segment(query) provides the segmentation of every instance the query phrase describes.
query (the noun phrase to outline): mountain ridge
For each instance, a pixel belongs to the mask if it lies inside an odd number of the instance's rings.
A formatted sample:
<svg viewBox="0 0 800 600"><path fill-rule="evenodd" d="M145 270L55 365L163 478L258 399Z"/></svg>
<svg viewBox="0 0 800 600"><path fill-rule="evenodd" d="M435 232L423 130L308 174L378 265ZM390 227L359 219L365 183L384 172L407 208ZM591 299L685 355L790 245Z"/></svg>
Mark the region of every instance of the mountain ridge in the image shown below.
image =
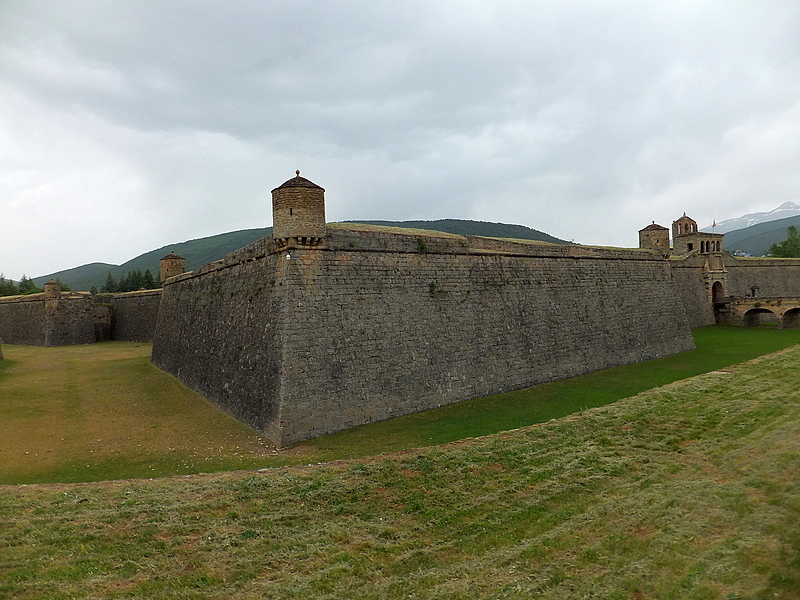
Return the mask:
<svg viewBox="0 0 800 600"><path fill-rule="evenodd" d="M742 251L752 256L765 256L771 245L786 239L788 227L793 225L800 228L800 215L789 217L757 224L747 228L726 233L723 242L724 248L730 252Z"/></svg>
<svg viewBox="0 0 800 600"><path fill-rule="evenodd" d="M728 219L721 221L714 226L709 226L701 229L701 231L715 233L727 233L751 227L760 224L774 221L794 216L800 215L800 204L788 201L770 211L764 212L750 213L736 218Z"/></svg>

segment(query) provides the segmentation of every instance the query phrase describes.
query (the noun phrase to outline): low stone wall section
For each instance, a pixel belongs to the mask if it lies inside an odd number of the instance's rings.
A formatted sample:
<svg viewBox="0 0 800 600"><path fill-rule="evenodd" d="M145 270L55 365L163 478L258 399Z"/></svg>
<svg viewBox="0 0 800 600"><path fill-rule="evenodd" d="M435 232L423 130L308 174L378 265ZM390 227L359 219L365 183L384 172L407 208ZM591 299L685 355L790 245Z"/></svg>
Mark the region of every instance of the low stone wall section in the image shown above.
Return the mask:
<svg viewBox="0 0 800 600"><path fill-rule="evenodd" d="M237 417L283 445L362 424L619 365L660 357L694 347L685 312L675 300L677 292L668 262L652 251L566 246L412 232L398 233L330 227L324 248L273 252L268 238L199 271L174 278L165 286L153 352L153 362Z"/></svg>
<svg viewBox="0 0 800 600"><path fill-rule="evenodd" d="M76 293L62 293L61 298L57 300L45 300L45 346L60 346L78 344L87 344L95 342L93 303L91 294L78 292Z"/></svg>
<svg viewBox="0 0 800 600"><path fill-rule="evenodd" d="M740 297L748 297L751 293L751 288L758 287L757 295L768 297L800 297L800 259L758 258L741 258L726 256L725 267L727 271L728 295Z"/></svg>
<svg viewBox="0 0 800 600"><path fill-rule="evenodd" d="M0 337L6 344L45 346L45 326L44 295L40 293L26 296L13 296L0 298Z"/></svg>
<svg viewBox="0 0 800 600"><path fill-rule="evenodd" d="M59 299L46 300L43 293L29 295L0 298L0 337L5 343L25 345L48 346L57 346L95 342L91 296L87 293L77 293L63 292Z"/></svg>
<svg viewBox="0 0 800 600"><path fill-rule="evenodd" d="M111 314L109 335L111 340L130 341L152 343L158 318L158 313L162 290L156 289L114 294L101 294L95 297L95 304L110 306Z"/></svg>

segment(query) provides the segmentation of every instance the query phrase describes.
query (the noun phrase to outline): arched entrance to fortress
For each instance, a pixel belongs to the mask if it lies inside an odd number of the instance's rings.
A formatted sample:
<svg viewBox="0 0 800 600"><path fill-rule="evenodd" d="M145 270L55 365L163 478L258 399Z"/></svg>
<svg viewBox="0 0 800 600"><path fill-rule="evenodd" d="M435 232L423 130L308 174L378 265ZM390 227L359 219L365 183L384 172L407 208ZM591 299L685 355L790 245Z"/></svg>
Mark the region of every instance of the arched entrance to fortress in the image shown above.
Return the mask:
<svg viewBox="0 0 800 600"><path fill-rule="evenodd" d="M712 304L718 304L724 301L724 291L722 283L719 281L715 281L712 286Z"/></svg>
<svg viewBox="0 0 800 600"><path fill-rule="evenodd" d="M800 308L794 308L786 311L783 316L781 320L780 327L785 329L792 328L796 328L800 327Z"/></svg>
<svg viewBox="0 0 800 600"><path fill-rule="evenodd" d="M778 323L778 318L773 311L765 308L753 308L744 313L742 320L742 324L746 327L751 327L761 325L774 324Z"/></svg>

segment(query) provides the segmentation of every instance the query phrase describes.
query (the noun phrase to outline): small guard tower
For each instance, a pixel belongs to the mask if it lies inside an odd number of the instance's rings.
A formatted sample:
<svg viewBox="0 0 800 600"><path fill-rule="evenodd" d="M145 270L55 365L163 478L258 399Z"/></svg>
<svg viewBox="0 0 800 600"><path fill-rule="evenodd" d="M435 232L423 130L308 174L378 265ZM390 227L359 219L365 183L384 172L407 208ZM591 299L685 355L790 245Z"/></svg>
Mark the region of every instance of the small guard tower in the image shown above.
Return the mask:
<svg viewBox="0 0 800 600"><path fill-rule="evenodd" d="M653 222L653 223L639 231L639 248L656 250L665 257L669 255L671 250L670 246L669 231L667 228Z"/></svg>
<svg viewBox="0 0 800 600"><path fill-rule="evenodd" d="M59 300L61 297L61 287L60 283L52 279L48 282L43 285L44 296L45 300Z"/></svg>
<svg viewBox="0 0 800 600"><path fill-rule="evenodd" d="M159 279L162 286L170 277L182 274L185 272L186 259L172 252L160 259L160 270Z"/></svg>
<svg viewBox="0 0 800 600"><path fill-rule="evenodd" d="M296 177L288 180L280 186L272 190L273 226L273 240L279 248L313 247L321 244L326 234L324 195L325 189L300 176L300 171L296 171Z"/></svg>

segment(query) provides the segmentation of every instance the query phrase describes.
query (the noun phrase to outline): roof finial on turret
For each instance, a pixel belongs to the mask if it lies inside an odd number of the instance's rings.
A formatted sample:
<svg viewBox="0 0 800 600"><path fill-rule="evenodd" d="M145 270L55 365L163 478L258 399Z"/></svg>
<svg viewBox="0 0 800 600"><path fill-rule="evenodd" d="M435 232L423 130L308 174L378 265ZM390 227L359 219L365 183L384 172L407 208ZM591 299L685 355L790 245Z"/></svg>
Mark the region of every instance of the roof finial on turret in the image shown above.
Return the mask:
<svg viewBox="0 0 800 600"><path fill-rule="evenodd" d="M300 170L296 170L296 176L299 177L300 175Z"/></svg>

